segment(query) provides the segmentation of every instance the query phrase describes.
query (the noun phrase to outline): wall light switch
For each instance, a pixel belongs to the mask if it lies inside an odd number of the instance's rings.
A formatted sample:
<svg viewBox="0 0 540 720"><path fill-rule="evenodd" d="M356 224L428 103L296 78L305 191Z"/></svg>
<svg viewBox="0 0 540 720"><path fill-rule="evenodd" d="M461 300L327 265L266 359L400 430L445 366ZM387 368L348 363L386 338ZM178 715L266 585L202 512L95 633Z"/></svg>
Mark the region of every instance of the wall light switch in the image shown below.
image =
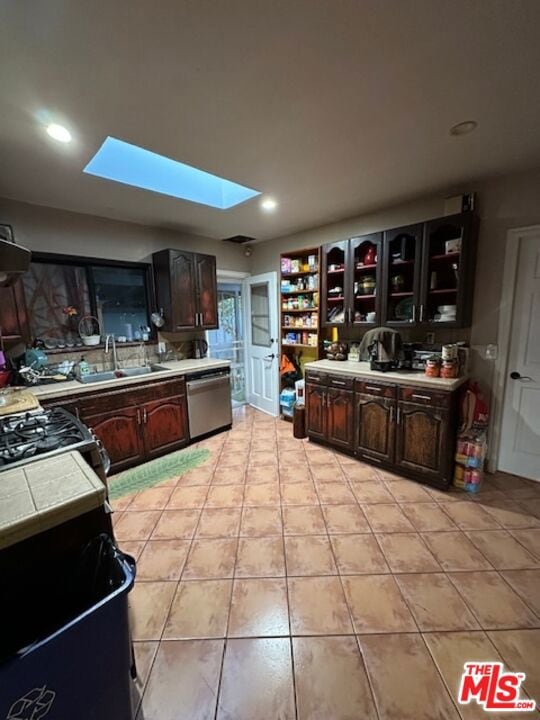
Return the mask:
<svg viewBox="0 0 540 720"><path fill-rule="evenodd" d="M498 356L498 346L494 344L489 344L486 346L485 353L485 358L488 360L496 360Z"/></svg>

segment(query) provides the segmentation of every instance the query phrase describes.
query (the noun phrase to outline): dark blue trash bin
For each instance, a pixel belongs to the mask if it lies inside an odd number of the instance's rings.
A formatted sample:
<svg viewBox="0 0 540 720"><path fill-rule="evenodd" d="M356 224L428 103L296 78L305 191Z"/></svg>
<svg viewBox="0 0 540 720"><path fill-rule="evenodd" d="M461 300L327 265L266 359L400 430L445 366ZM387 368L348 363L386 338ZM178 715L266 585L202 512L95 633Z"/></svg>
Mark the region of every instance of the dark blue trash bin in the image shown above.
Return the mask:
<svg viewBox="0 0 540 720"><path fill-rule="evenodd" d="M115 551L109 558L109 568L114 576L114 588L63 626L20 651L0 665L0 718L8 720L39 720L48 716L53 720L132 720L131 695L132 648L129 627L127 596L134 583L135 565L131 558Z"/></svg>

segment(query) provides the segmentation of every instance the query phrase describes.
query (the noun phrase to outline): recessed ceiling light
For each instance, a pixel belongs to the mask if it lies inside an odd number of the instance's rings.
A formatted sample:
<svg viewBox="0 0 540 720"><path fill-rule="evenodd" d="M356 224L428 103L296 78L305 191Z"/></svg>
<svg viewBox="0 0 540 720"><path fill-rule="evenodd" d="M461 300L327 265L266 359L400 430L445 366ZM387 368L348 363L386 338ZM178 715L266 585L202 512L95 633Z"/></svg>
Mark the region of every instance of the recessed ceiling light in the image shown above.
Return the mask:
<svg viewBox="0 0 540 720"><path fill-rule="evenodd" d="M48 135L54 139L60 142L67 143L71 141L72 137L70 132L63 125L52 123L47 126L46 130Z"/></svg>
<svg viewBox="0 0 540 720"><path fill-rule="evenodd" d="M260 205L262 209L268 212L275 210L277 206L277 201L272 198L266 198L262 200Z"/></svg>
<svg viewBox="0 0 540 720"><path fill-rule="evenodd" d="M468 120L459 123L455 125L450 128L450 134L454 136L459 136L468 134L474 131L477 127L478 123L473 120Z"/></svg>

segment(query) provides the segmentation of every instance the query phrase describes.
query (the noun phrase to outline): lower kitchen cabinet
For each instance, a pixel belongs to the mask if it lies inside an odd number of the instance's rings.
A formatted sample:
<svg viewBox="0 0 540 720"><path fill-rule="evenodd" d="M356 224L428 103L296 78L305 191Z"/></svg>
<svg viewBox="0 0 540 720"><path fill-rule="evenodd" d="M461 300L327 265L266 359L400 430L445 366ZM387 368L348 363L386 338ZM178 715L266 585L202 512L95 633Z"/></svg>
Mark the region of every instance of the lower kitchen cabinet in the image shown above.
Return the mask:
<svg viewBox="0 0 540 720"><path fill-rule="evenodd" d="M306 396L307 434L315 439L326 440L326 426L327 422L326 403L326 388L308 383L306 386Z"/></svg>
<svg viewBox="0 0 540 720"><path fill-rule="evenodd" d="M145 450L148 458L172 451L186 444L188 440L188 430L187 409L184 395L162 401L152 401L141 406L142 420L144 431Z"/></svg>
<svg viewBox="0 0 540 720"><path fill-rule="evenodd" d="M443 479L448 468L449 422L449 411L445 408L430 408L400 401L398 409L395 463L397 467L414 472L427 478Z"/></svg>
<svg viewBox="0 0 540 720"><path fill-rule="evenodd" d="M111 411L101 414L84 417L83 421L94 433L106 449L111 462L111 472L116 472L142 461L145 455L143 438L140 429L140 410L136 406L132 406Z"/></svg>
<svg viewBox="0 0 540 720"><path fill-rule="evenodd" d="M395 435L395 425L394 421L396 402L392 399L364 394L356 394L355 451L366 459L370 459L392 463L394 459Z"/></svg>
<svg viewBox="0 0 540 720"><path fill-rule="evenodd" d="M354 445L354 413L353 392L349 390L343 390L332 387L328 387L327 391L326 416L326 437L327 441L337 447L352 450Z"/></svg>

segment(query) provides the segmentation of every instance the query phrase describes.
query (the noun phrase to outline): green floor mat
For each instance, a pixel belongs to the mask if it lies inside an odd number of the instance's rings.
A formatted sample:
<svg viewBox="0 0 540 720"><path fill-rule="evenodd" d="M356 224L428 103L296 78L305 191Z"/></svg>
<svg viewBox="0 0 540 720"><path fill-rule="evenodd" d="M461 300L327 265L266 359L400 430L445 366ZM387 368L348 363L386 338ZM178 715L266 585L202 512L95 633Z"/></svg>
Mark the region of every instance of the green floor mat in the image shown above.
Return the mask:
<svg viewBox="0 0 540 720"><path fill-rule="evenodd" d="M109 481L109 497L113 500L135 492L149 488L160 482L180 475L199 466L209 457L210 453L209 449L186 449L174 452L167 455L142 464L134 468L126 470L112 477Z"/></svg>

